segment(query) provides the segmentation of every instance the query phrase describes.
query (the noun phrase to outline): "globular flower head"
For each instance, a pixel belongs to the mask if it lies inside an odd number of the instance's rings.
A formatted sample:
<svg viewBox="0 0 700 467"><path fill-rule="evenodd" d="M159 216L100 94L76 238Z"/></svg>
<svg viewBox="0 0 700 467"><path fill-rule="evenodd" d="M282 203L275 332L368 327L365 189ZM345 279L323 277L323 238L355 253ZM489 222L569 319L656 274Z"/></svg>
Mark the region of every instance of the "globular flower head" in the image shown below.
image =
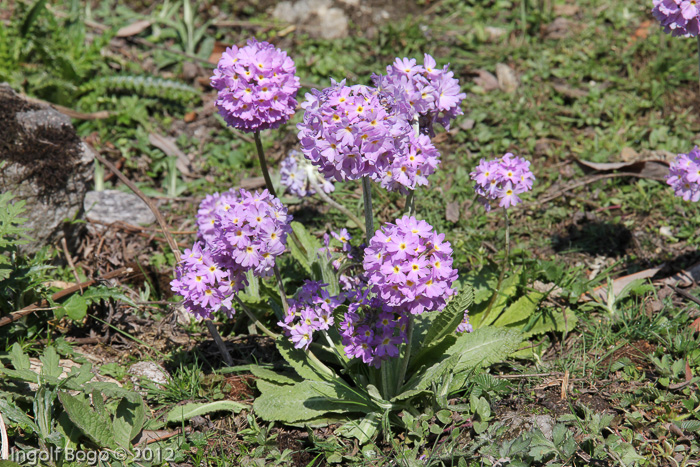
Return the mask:
<svg viewBox="0 0 700 467"><path fill-rule="evenodd" d="M700 198L700 149L696 145L694 149L687 154L678 154L675 160L671 163L667 179L667 183L673 187L675 195L682 198L686 201L690 201L697 202Z"/></svg>
<svg viewBox="0 0 700 467"><path fill-rule="evenodd" d="M376 177L389 166L398 148L407 141L410 130L406 123L387 111L379 100L375 89L363 85L345 86L344 81L339 83L332 82L332 86L321 91L315 90L305 96L307 100L301 106L305 110L303 122L297 125L303 153L320 171L329 180L342 181L359 179L365 176Z"/></svg>
<svg viewBox="0 0 700 467"><path fill-rule="evenodd" d="M416 315L425 312L440 310L444 307L448 298L454 294L453 283L457 277L457 271L452 268L452 251L450 243L445 240L445 235L436 233L427 222L417 220L413 217L404 216L394 224L388 223L375 233L365 251L363 265L368 278L368 288L387 305Z"/></svg>
<svg viewBox="0 0 700 467"><path fill-rule="evenodd" d="M674 36L695 37L700 31L700 4L695 0L653 0L653 6L652 13L664 28L666 33L670 33Z"/></svg>
<svg viewBox="0 0 700 467"><path fill-rule="evenodd" d="M218 92L216 103L220 114L228 125L246 132L253 132L276 127L285 122L294 114L297 104L295 97L300 86L299 78L295 76L296 68L291 58L283 51L266 42L259 42L254 38L249 40L247 46L239 48L235 45L224 52L211 79L211 84Z"/></svg>
<svg viewBox="0 0 700 467"><path fill-rule="evenodd" d="M316 192L311 181L312 177L325 193L329 193L333 192L335 188L333 183L327 180L319 173L317 168L310 164L299 151L293 150L288 155L288 157L282 160L280 166L280 183L286 187L286 191L297 197L302 198L315 194Z"/></svg>
<svg viewBox="0 0 700 467"><path fill-rule="evenodd" d="M424 61L422 66L417 64L416 59L396 58L395 62L386 69L387 75L373 75L374 84L380 91L380 95L387 102L391 109L412 125L419 125L421 133L434 136L433 126L437 122L448 130L452 119L462 114L461 103L467 94L461 92L458 80L454 76L447 65L442 68L437 68L434 58L428 54L424 54Z"/></svg>
<svg viewBox="0 0 700 467"><path fill-rule="evenodd" d="M490 210L489 200L499 200L499 206L506 208L516 205L522 201L518 195L530 190L535 179L530 169L530 162L521 157L517 157L510 153L506 153L502 158L489 161L482 159L479 164L470 175L475 182L475 190L486 210Z"/></svg>
<svg viewBox="0 0 700 467"><path fill-rule="evenodd" d="M328 330L334 323L333 311L340 305L340 300L336 297L332 297L325 288L326 284L307 280L303 285L296 299L289 299L289 307L283 320L278 323L283 329L285 333L292 341L295 347L307 349L312 341L314 332Z"/></svg>

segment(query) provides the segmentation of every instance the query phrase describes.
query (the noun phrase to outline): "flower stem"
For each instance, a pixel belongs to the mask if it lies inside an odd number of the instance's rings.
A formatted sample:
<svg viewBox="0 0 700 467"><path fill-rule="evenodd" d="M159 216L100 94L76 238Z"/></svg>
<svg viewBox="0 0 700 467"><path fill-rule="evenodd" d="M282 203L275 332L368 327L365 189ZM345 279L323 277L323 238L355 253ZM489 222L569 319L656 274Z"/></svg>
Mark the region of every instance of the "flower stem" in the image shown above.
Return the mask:
<svg viewBox="0 0 700 467"><path fill-rule="evenodd" d="M270 330L258 320L258 319L247 307L235 294L234 299L240 307L249 318L260 330L264 334L274 339L276 339L280 336Z"/></svg>
<svg viewBox="0 0 700 467"><path fill-rule="evenodd" d="M232 358L225 345L216 327L210 319L205 319L205 323L210 333L216 344L219 351L227 366L233 366L233 362Z"/></svg>
<svg viewBox="0 0 700 467"><path fill-rule="evenodd" d="M411 216L415 215L415 191L411 190L407 195L406 197L405 206L405 214Z"/></svg>
<svg viewBox="0 0 700 467"><path fill-rule="evenodd" d="M412 315L409 314L408 318L407 333L407 340L405 348L404 353L403 359L397 383L396 390L394 395L398 395L404 381L403 381L406 375L410 358L412 344L414 320Z"/></svg>
<svg viewBox="0 0 700 467"><path fill-rule="evenodd" d="M338 210L344 214L360 228L363 232L363 234L366 234L366 226L352 213L344 206L338 203L328 196L323 190L316 179L314 174L309 173L307 178L319 197L325 202L329 205L333 207Z"/></svg>
<svg viewBox="0 0 700 467"><path fill-rule="evenodd" d="M275 262L273 270L274 270L274 274L276 279L280 295L283 307L285 314L287 313L289 307L280 272L276 262Z"/></svg>
<svg viewBox="0 0 700 467"><path fill-rule="evenodd" d="M365 220L367 243L369 246L369 239L374 235L373 216L372 210L371 187L371 182L368 176L362 177L363 199Z"/></svg>
<svg viewBox="0 0 700 467"><path fill-rule="evenodd" d="M699 87L700 85L700 35L697 36L698 48L698 64L699 74L698 78L699 82Z"/></svg>
<svg viewBox="0 0 700 467"><path fill-rule="evenodd" d="M255 130L254 134L254 138L258 156L259 161L267 189L273 196L277 197L276 193L273 186L269 173L260 137L260 132Z"/></svg>
<svg viewBox="0 0 700 467"><path fill-rule="evenodd" d="M500 288L504 278L506 268L508 265L510 249L509 226L508 208L504 208L505 230L505 256L502 264L500 270L498 281L493 295L486 310L483 315L481 322L485 323L488 316L500 292Z"/></svg>

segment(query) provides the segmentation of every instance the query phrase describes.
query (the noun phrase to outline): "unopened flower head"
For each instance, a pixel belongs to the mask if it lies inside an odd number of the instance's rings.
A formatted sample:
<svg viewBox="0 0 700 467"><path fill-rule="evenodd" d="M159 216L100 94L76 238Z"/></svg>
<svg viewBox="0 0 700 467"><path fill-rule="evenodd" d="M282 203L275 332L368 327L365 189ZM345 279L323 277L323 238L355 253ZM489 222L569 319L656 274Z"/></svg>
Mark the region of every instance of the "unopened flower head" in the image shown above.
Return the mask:
<svg viewBox="0 0 700 467"><path fill-rule="evenodd" d="M499 206L506 208L514 206L522 201L518 195L530 190L535 179L530 169L530 162L521 157L517 157L510 153L506 153L502 158L489 161L482 159L479 164L470 175L475 182L475 191L487 211L491 208L489 201L499 200Z"/></svg>
<svg viewBox="0 0 700 467"><path fill-rule="evenodd" d="M319 173L317 168L311 164L299 151L292 150L285 159L282 160L280 166L280 183L286 187L286 191L297 197L302 198L315 194L316 190L311 182L312 177L318 185L325 193L329 193L333 192L335 188L333 183L327 180Z"/></svg>
<svg viewBox="0 0 700 467"><path fill-rule="evenodd" d="M383 303L378 297L370 298L365 297L363 300L351 303L340 326L340 333L346 356L351 359L357 358L369 365L379 368L383 361L400 356L399 347L406 342L407 316L398 310Z"/></svg>
<svg viewBox="0 0 700 467"><path fill-rule="evenodd" d="M670 33L674 36L695 37L700 31L700 3L695 0L653 0L653 6L652 13L664 28L666 33Z"/></svg>
<svg viewBox="0 0 700 467"><path fill-rule="evenodd" d="M410 129L407 124L386 110L380 102L375 89L363 85L345 86L344 81L339 83L332 82L332 86L321 91L314 90L306 95L306 100L301 106L305 110L303 122L297 125L302 152L316 166L327 179L336 181L355 180L365 176L376 177L391 163L398 147L407 141Z"/></svg>
<svg viewBox="0 0 700 467"><path fill-rule="evenodd" d="M680 197L687 201L697 202L700 198L700 149L696 145L694 149L687 154L678 154L675 160L671 163L667 179L667 183L673 187L676 196Z"/></svg>
<svg viewBox="0 0 700 467"><path fill-rule="evenodd" d="M439 69L433 57L425 53L423 65L418 65L416 59L402 58L396 58L395 62L386 69L387 75L373 75L374 84L380 91L381 97L386 100L393 111L397 113L411 124L419 126L422 133L434 136L433 123L438 123L448 130L452 119L462 114L461 103L467 94L461 92L458 80L454 78L453 72L449 71L449 64Z"/></svg>
<svg viewBox="0 0 700 467"><path fill-rule="evenodd" d="M340 305L341 301L338 297L332 297L325 288L326 284L307 280L303 285L296 298L289 300L289 307L283 320L278 323L283 329L285 333L292 341L295 348L307 349L312 342L314 332L328 330L334 323L333 311Z"/></svg>
<svg viewBox="0 0 700 467"><path fill-rule="evenodd" d="M445 240L445 235L434 232L433 227L423 220L419 221L412 217L404 216L394 224L388 223L375 233L366 249L363 263L368 279L368 286L386 305L415 314L426 312L440 310L444 307L448 298L454 294L453 283L457 277L457 271L452 268L452 249L450 243Z"/></svg>
<svg viewBox="0 0 700 467"><path fill-rule="evenodd" d="M300 86L299 78L295 76L296 68L291 58L283 51L266 42L259 42L255 39L250 39L247 46L239 48L235 45L224 52L211 79L211 84L218 92L216 103L220 114L228 125L246 132L253 132L276 127L285 122L294 114L297 104L295 97Z"/></svg>

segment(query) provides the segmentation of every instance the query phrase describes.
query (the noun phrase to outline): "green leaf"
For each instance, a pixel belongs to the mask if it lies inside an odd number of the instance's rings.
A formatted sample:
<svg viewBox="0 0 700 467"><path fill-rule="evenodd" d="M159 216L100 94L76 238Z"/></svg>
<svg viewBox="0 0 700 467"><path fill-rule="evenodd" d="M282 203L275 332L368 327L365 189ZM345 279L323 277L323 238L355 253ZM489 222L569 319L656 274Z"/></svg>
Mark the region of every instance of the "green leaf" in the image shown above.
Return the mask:
<svg viewBox="0 0 700 467"><path fill-rule="evenodd" d="M222 411L227 411L237 413L245 409L249 409L250 406L236 402L224 400L220 401L201 403L190 403L180 406L173 407L168 413L166 419L167 423L180 423L183 421L188 420L196 416Z"/></svg>
<svg viewBox="0 0 700 467"><path fill-rule="evenodd" d="M464 317L464 313L473 302L474 295L472 287L468 285L464 285L462 289L457 294L438 315L432 322L431 326L428 330L424 339L420 345L424 347L428 347L444 338L446 336L453 333Z"/></svg>
<svg viewBox="0 0 700 467"><path fill-rule="evenodd" d="M285 360L291 365L301 378L305 380L324 381L328 379L323 370L318 367L318 364L310 359L306 351L294 348L292 342L285 336L280 336L276 342L277 349Z"/></svg>
<svg viewBox="0 0 700 467"><path fill-rule="evenodd" d="M489 313L485 318L482 314L474 317L474 322L472 323L474 327L484 327L491 324L497 319L508 303L513 297L516 294L521 277L520 272L517 272L503 280L500 289L493 292L497 295Z"/></svg>
<svg viewBox="0 0 700 467"><path fill-rule="evenodd" d="M540 292L530 292L529 294L521 297L509 306L498 318L493 324L495 326L499 326L501 327L527 319L534 313L545 294Z"/></svg>
<svg viewBox="0 0 700 467"><path fill-rule="evenodd" d="M274 371L255 365L251 365L250 370L251 373L258 378L275 383L282 384L295 384L302 381L302 380L298 375L284 374Z"/></svg>
<svg viewBox="0 0 700 467"><path fill-rule="evenodd" d="M460 355L452 355L445 359L416 374L407 381L400 391L398 395L390 401L394 402L408 399L422 392L426 391L433 383L440 383L445 376L453 371L453 369L460 359Z"/></svg>
<svg viewBox="0 0 700 467"><path fill-rule="evenodd" d="M327 413L363 412L368 413L374 409L368 405L368 400L356 392L338 384L319 381L305 381L294 385L286 385L280 386L268 384L258 385L261 395L255 400L254 407L255 413L267 421L298 422L317 418Z"/></svg>
<svg viewBox="0 0 700 467"><path fill-rule="evenodd" d="M36 423L22 410L15 405L12 401L5 399L0 399L0 413L9 420L17 424L25 431L34 433L38 435L40 431Z"/></svg>
<svg viewBox="0 0 700 467"><path fill-rule="evenodd" d="M121 289L107 287L103 285L93 286L87 289L81 296L86 300L87 304L90 304L102 301L102 300L107 301L111 300L125 303L136 308L136 304L133 300L123 293Z"/></svg>
<svg viewBox="0 0 700 467"><path fill-rule="evenodd" d="M26 37L32 26L38 17L41 13L45 6L46 0L37 0L33 5L29 11L24 19L20 28L20 34L22 37Z"/></svg>
<svg viewBox="0 0 700 467"><path fill-rule="evenodd" d="M0 467L21 467L20 465L14 462L7 460L0 460Z"/></svg>
<svg viewBox="0 0 700 467"><path fill-rule="evenodd" d="M497 362L502 361L517 350L523 339L521 331L504 328L487 327L478 329L471 333L465 333L458 337L454 345L446 351L446 355L458 355L459 359L455 366L454 371L456 373L481 366L485 367Z"/></svg>
<svg viewBox="0 0 700 467"><path fill-rule="evenodd" d="M290 223L293 230L304 250L300 249L296 242L290 240L287 242L290 248L292 255L306 271L310 276L312 273L312 265L316 258L316 254L321 245L319 241L312 235L311 235L301 223L294 221Z"/></svg>
<svg viewBox="0 0 700 467"><path fill-rule="evenodd" d="M63 305L63 311L71 320L76 321L80 321L86 317L87 311L87 301L80 294L75 294L68 299Z"/></svg>
<svg viewBox="0 0 700 467"><path fill-rule="evenodd" d="M20 344L16 342L12 346L9 355L10 361L14 367L15 370L30 370L30 360L28 356L24 353Z"/></svg>
<svg viewBox="0 0 700 467"><path fill-rule="evenodd" d="M41 374L42 376L46 376L54 378L58 378L62 374L63 370L60 366L60 358L53 346L48 346L45 350L42 356L40 358L41 363L42 361Z"/></svg>
<svg viewBox="0 0 700 467"><path fill-rule="evenodd" d="M531 325L526 326L523 338L528 339L535 335L542 334L549 332L571 332L575 327L578 321L576 314L571 309L566 308L564 313L544 313L536 319L534 323Z"/></svg>
<svg viewBox="0 0 700 467"><path fill-rule="evenodd" d="M358 439L358 440L361 445L366 443L373 439L379 430L382 415L376 412L371 412L360 420L352 420L346 423L336 430L336 434L349 438L353 437Z"/></svg>
<svg viewBox="0 0 700 467"><path fill-rule="evenodd" d="M126 449L130 448L132 439L141 431L145 418L145 412L142 403L133 402L123 397L118 404L112 424L113 426L114 437L117 444Z"/></svg>
<svg viewBox="0 0 700 467"><path fill-rule="evenodd" d="M118 447L112 432L113 428L111 421L104 410L102 399L102 395L97 391L93 392L93 397L97 410L92 409L87 399L83 396L72 396L67 392L61 391L58 395L64 409L73 423L89 438L100 447L105 447L114 448Z"/></svg>

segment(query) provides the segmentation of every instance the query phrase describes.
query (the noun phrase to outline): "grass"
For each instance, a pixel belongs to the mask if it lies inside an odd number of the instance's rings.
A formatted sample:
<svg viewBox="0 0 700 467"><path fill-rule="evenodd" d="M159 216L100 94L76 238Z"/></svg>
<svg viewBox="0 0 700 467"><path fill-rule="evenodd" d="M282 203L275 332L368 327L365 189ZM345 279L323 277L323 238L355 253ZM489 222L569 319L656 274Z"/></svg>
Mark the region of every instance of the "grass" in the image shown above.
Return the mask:
<svg viewBox="0 0 700 467"><path fill-rule="evenodd" d="M89 14L78 1L65 5L21 2L0 7L4 23L0 31L0 78L26 94L84 112L113 111L109 119L74 121L80 136L89 137L103 154L124 161L124 171L148 193L166 198L163 209L173 226L191 227L197 201L209 192L225 190L259 173L253 144L226 126L208 110L213 94L205 82L212 65L206 63L215 41L240 44L253 33L284 48L295 61L304 87L328 85L330 77L365 84L395 58L430 53L443 65L449 62L468 97L452 130L436 136L443 166L417 194L417 213L451 241L462 278L503 260L503 221L497 212L485 213L475 201L469 174L478 161L511 152L531 158L538 183L513 216L511 268L525 271L513 299L530 294L536 281L561 289L540 303L537 313L554 316L570 310L578 320L576 328L534 336L529 354L474 376L463 392L451 395L446 408L403 420L410 429L362 446L327 429L303 429L266 423L249 414L207 414L208 424L155 444L176 453L175 462L191 465L502 465L506 458L514 465L696 465L700 457L699 336L689 327L699 311L661 286L641 286L601 307L580 301L582 294L611 278L663 265L666 276L698 261L700 210L674 197L666 183L649 179L607 178L552 196L586 174L576 161L615 162L630 149L648 159L687 151L700 142L695 41L664 36L644 2L556 1L528 2L524 23L519 0L416 2L431 14L405 17L376 27L373 37L358 23L349 37L332 41L310 38L299 30L280 36L286 25L270 23L254 2L217 7L245 21L240 28L217 27L210 12L200 8L186 26L177 3L146 8L135 1L113 10L102 1ZM196 323L172 325L192 336L187 348L198 357L184 356L153 329L171 322L173 305L153 305L137 310L117 303L121 315L133 314L147 324L148 333L128 328L128 333L149 345L136 348L167 365L172 377L167 386L150 388L146 398L156 420L168 408L185 401L220 400L255 392L217 372L217 358ZM42 314L2 330L6 349L19 340L38 353L45 336L82 333L95 322L51 322ZM57 289L42 285L51 280L73 280L69 268L33 269L14 296L13 310ZM336 212L314 201L292 204L295 217L315 233L351 226ZM273 166L295 143L299 113L278 132L264 132L263 143ZM174 172L172 159L148 142L150 132L171 136L190 160L193 177ZM473 80L482 70L494 74L499 63L515 71L520 84L513 94L487 89ZM256 339L232 352L239 363L274 362L276 357ZM378 220L391 221L402 212L402 197L375 189ZM139 41L115 39L116 29L145 17L156 25L136 37L163 47L156 50ZM151 282L122 284L142 301L170 299L168 292ZM359 183L339 184L333 198L360 215ZM151 89L98 84L125 75L167 80ZM160 276L170 277L175 259L159 245L147 246L158 253L150 262ZM166 93L176 83L195 89L202 101ZM188 39L177 32L179 27L207 28L202 40ZM221 325L225 337L247 332L245 321ZM23 263L29 267L60 261L47 252ZM192 62L168 48L199 57L195 78L184 71ZM459 219L446 219L447 204L458 206ZM122 348L120 364L140 360ZM10 436L31 443L17 428L10 426ZM94 22L111 28L99 35ZM123 373L110 373L129 387ZM282 270L298 275L290 262ZM195 111L194 120L186 124L186 114ZM273 327L275 320L269 313L264 319Z"/></svg>

